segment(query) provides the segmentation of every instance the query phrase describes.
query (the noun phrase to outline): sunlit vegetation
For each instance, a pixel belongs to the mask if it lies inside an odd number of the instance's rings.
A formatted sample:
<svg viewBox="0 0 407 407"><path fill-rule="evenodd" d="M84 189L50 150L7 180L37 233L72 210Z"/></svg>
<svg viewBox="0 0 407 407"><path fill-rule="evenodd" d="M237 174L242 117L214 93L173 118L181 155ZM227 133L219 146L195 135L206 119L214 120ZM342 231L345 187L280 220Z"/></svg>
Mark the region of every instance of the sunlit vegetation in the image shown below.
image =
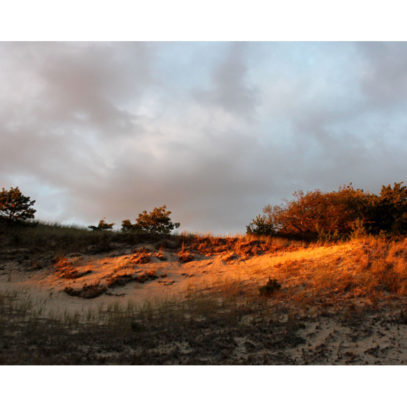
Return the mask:
<svg viewBox="0 0 407 407"><path fill-rule="evenodd" d="M88 228L94 231L99 231L112 230L114 225L114 223L107 223L104 218L103 220L100 220L97 226L91 226L93 225L88 226Z"/></svg>
<svg viewBox="0 0 407 407"><path fill-rule="evenodd" d="M373 234L372 235L384 234L388 236L403 235L407 234L407 187L398 182L393 185L383 186L379 195L354 188L351 184L344 186L335 191L325 193L318 190L306 193L299 191L294 194L294 199L281 206L273 206L269 205L264 208L262 215L258 215L247 227L247 232L251 234L275 236L283 236L300 239L309 239L335 240L346 239L353 235Z"/></svg>
<svg viewBox="0 0 407 407"><path fill-rule="evenodd" d="M97 310L85 305L82 312L56 314L47 302L38 303L24 297L24 293L13 294L0 292L0 363L137 363L214 364L237 363L375 363L396 363L400 360L384 346L366 345L366 331L378 338L389 335L389 341L399 340L399 345L407 336L407 189L400 182L390 186L383 186L379 195L368 193L349 185L328 193L318 191L296 193L294 199L279 207L268 206L248 227L247 234L225 237L208 234L173 233L180 224L172 222L169 211L163 206L139 214L135 222L124 220L120 232L103 219L91 229L32 221L34 213L0 223L0 267L3 285L11 287L14 277L10 270L17 270L19 278L27 280L41 274L41 283L65 303L101 304ZM157 303L141 300L135 305L129 302L144 293L161 293L164 286L174 295L173 299L158 298ZM25 196L19 209L29 210L34 202ZM317 328L324 319L330 330L321 335ZM320 336L314 348L307 334ZM360 330L351 338L347 336L355 327ZM360 345L357 351L353 351L355 341ZM119 298L120 302L103 302Z"/></svg>

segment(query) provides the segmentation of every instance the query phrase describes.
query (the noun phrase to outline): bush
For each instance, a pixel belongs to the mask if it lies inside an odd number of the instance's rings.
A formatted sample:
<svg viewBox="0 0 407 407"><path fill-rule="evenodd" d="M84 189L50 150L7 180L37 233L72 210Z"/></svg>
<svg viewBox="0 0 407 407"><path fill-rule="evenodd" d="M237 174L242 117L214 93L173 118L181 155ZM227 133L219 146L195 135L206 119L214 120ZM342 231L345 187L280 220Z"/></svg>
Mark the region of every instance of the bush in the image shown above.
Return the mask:
<svg viewBox="0 0 407 407"><path fill-rule="evenodd" d="M270 222L268 222L267 217L264 215L259 215L246 227L247 233L247 234L256 235L269 235L271 236L275 234L275 229L274 225Z"/></svg>
<svg viewBox="0 0 407 407"><path fill-rule="evenodd" d="M280 290L281 286L276 279L269 278L268 282L263 286L259 287L259 291L261 295L266 296L270 296L276 291Z"/></svg>
<svg viewBox="0 0 407 407"><path fill-rule="evenodd" d="M88 228L94 231L99 231L112 230L114 223L106 223L104 218L101 221L100 219L98 226L88 226Z"/></svg>
<svg viewBox="0 0 407 407"><path fill-rule="evenodd" d="M129 232L136 231L136 225L133 225L129 219L127 219L122 221L122 225L121 228L122 232Z"/></svg>
<svg viewBox="0 0 407 407"><path fill-rule="evenodd" d="M342 187L337 191L324 193L318 190L306 193L299 191L294 194L294 199L281 206L266 206L263 211L264 215L258 215L247 227L247 233L263 235L276 235L304 239L336 240L348 238L353 235L384 233L394 235L407 234L407 188L400 182L392 185L383 186L379 195L353 188L352 184Z"/></svg>
<svg viewBox="0 0 407 407"><path fill-rule="evenodd" d="M287 203L285 207L275 207L269 212L270 216L279 227L280 232L287 234L294 234L306 238L316 238L323 235L346 235L351 233L355 220L366 218L366 210L371 199L371 194L366 193L362 190L353 188L351 184L340 188L336 191L324 193L318 190L306 193L299 191L294 194L295 199Z"/></svg>
<svg viewBox="0 0 407 407"><path fill-rule="evenodd" d="M18 187L8 189L2 188L2 191L0 193L0 220L8 222L12 222L25 221L30 219L34 219L34 213L37 211L31 207L35 204L35 200L31 200L30 197L24 196L21 192Z"/></svg>
<svg viewBox="0 0 407 407"><path fill-rule="evenodd" d="M130 220L127 219L122 221L122 231L127 232L131 231L136 232L144 232L154 234L163 234L167 235L171 233L171 231L180 226L180 223L173 223L170 218L171 211L166 210L166 205L162 205L164 206L154 208L149 214L145 210L141 213L138 216L135 224L132 224Z"/></svg>
<svg viewBox="0 0 407 407"><path fill-rule="evenodd" d="M370 208L369 219L369 228L372 233L388 232L395 234L403 234L407 233L407 187L402 185L404 183L400 182L401 183L394 183L393 188L392 185L382 186L380 195L376 196L373 203Z"/></svg>

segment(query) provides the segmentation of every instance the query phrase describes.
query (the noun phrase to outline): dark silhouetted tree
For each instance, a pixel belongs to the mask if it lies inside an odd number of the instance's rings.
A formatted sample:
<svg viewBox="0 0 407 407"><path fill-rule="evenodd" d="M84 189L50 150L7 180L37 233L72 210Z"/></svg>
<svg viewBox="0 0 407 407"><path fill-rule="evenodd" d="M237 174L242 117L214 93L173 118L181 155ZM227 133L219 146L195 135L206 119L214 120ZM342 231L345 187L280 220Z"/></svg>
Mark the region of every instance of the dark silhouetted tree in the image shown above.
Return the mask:
<svg viewBox="0 0 407 407"><path fill-rule="evenodd" d="M407 187L402 185L404 183L400 182L398 183L394 183L393 187L390 185L382 186L380 195L376 196L370 208L369 215L369 226L371 231L375 233L379 233L382 231L395 234L403 234L407 233Z"/></svg>
<svg viewBox="0 0 407 407"><path fill-rule="evenodd" d="M167 210L166 205L162 205L164 206L154 208L151 212L144 211L138 215L137 219L135 224L132 224L130 220L127 219L122 221L122 231L127 232L143 232L155 234L170 234L172 231L180 226L180 223L173 223L170 218L171 211Z"/></svg>

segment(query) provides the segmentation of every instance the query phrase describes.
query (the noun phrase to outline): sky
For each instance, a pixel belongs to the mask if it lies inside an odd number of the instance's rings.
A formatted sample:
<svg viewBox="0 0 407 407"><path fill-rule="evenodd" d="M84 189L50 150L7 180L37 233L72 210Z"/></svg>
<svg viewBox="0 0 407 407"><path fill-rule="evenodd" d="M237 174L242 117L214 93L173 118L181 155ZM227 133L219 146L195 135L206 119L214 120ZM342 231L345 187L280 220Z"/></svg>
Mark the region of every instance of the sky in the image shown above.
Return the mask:
<svg viewBox="0 0 407 407"><path fill-rule="evenodd" d="M331 42L93 42L0 42L0 187L19 186L23 193L36 200L36 218L47 221L84 225L96 224L103 217L119 226L123 219L135 219L139 212L166 204L173 220L181 223L181 229L192 232L225 234L244 233L246 225L268 204L281 204L297 190L333 190L347 183L376 193L382 185L405 180L407 172L407 43Z"/></svg>

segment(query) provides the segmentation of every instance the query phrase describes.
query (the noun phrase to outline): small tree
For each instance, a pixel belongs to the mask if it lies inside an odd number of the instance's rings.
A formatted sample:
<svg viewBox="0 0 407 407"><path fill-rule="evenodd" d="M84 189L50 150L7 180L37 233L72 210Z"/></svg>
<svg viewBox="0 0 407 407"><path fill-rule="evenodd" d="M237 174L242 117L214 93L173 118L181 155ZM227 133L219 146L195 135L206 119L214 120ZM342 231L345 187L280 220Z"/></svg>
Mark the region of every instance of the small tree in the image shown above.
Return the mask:
<svg viewBox="0 0 407 407"><path fill-rule="evenodd" d="M253 219L251 223L246 227L247 231L247 234L258 235L271 235L275 234L275 230L274 226L268 218L264 215L257 215L257 217Z"/></svg>
<svg viewBox="0 0 407 407"><path fill-rule="evenodd" d="M2 188L2 191L0 193L0 220L5 221L14 222L21 221L25 221L34 218L34 213L37 211L31 207L35 204L35 200L31 200L30 197L24 196L21 192L18 187L8 189Z"/></svg>
<svg viewBox="0 0 407 407"><path fill-rule="evenodd" d="M94 231L112 230L114 223L107 223L106 224L105 219L101 219L103 220L100 220L98 226L89 226L90 229Z"/></svg>
<svg viewBox="0 0 407 407"><path fill-rule="evenodd" d="M147 213L145 210L141 213L138 216L134 225L127 219L122 221L122 231L126 232L130 231L137 232L145 232L155 234L170 234L172 230L176 229L180 226L180 222L173 223L170 218L171 211L166 210L166 205L162 205L164 206L154 208L151 212Z"/></svg>
<svg viewBox="0 0 407 407"><path fill-rule="evenodd" d="M129 219L127 219L122 221L121 231L124 232L129 232L134 231L134 226Z"/></svg>

